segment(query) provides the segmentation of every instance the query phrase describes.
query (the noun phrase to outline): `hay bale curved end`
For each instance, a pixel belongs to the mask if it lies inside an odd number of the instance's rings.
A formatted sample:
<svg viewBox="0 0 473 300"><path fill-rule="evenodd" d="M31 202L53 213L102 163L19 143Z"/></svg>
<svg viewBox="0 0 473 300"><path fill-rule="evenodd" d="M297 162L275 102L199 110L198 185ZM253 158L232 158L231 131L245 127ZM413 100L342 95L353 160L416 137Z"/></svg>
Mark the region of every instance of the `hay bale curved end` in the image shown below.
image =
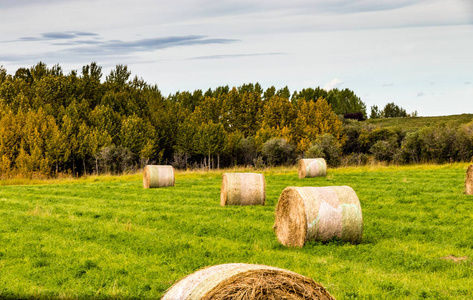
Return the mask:
<svg viewBox="0 0 473 300"><path fill-rule="evenodd" d="M214 266L202 269L184 278L176 283L167 291L162 300L173 300L177 299L184 300L199 300L208 299L221 300L226 299L230 300L234 299L245 300L256 299L254 300L273 299L313 299L330 300L335 299L324 287L310 278L306 277L288 270L268 266L260 265L235 263Z"/></svg>
<svg viewBox="0 0 473 300"><path fill-rule="evenodd" d="M221 206L230 205L265 205L265 182L263 174L251 173L224 173L222 176L222 180L220 202Z"/></svg>
<svg viewBox="0 0 473 300"><path fill-rule="evenodd" d="M143 171L143 186L145 189L150 188L156 188L163 187L174 186L175 182L174 171L172 166L166 165L146 165Z"/></svg>
<svg viewBox="0 0 473 300"><path fill-rule="evenodd" d="M298 170L299 178L320 177L326 176L327 172L327 166L326 162L324 158L311 158L307 159L303 159L299 160L298 166Z"/></svg>
<svg viewBox="0 0 473 300"><path fill-rule="evenodd" d="M466 174L465 187L465 191L467 195L473 195L473 165L470 165L467 170Z"/></svg>
<svg viewBox="0 0 473 300"><path fill-rule="evenodd" d="M288 187L284 189L278 201L275 214L275 223L273 228L280 243L287 246L301 247L308 241L327 241L334 238L353 243L357 243L361 242L362 236L363 222L360 202L355 192L351 187L345 186L333 186L329 187Z"/></svg>

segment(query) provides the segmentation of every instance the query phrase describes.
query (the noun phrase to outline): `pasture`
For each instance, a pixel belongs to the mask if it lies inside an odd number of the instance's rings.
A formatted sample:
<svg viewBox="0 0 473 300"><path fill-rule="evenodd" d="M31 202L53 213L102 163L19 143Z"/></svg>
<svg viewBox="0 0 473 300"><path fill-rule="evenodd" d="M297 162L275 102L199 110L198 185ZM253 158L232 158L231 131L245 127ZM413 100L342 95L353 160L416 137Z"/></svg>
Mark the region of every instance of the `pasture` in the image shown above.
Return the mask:
<svg viewBox="0 0 473 300"><path fill-rule="evenodd" d="M463 194L467 164L371 167L329 169L326 177L299 179L296 168L278 168L255 171L264 173L266 182L266 206L220 206L221 173L234 170L202 172L176 172L175 187L143 189L141 174L114 177L103 176L74 180L36 182L32 185L10 185L4 181L0 187L0 298L75 299L159 299L173 283L203 267L234 262L261 264L287 269L311 278L320 283L337 299L473 299L473 197ZM334 240L328 243L310 242L300 249L281 246L273 232L275 206L283 189L288 186L327 186L348 185L355 190L361 203L364 225L362 244L354 245Z"/></svg>

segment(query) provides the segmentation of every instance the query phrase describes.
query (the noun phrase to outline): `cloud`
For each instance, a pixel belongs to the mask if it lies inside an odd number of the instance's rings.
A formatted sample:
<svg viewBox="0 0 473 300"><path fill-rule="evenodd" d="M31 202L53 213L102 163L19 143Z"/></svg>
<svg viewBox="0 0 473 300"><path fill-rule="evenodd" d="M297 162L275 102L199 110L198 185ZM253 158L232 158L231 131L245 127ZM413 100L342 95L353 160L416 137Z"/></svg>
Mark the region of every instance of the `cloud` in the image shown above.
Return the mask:
<svg viewBox="0 0 473 300"><path fill-rule="evenodd" d="M175 47L216 44L225 44L238 42L240 40L232 39L207 38L207 36L193 35L187 36L174 36L157 38L143 39L128 41L115 40L103 41L90 43L90 41L76 41L72 42L77 46L62 50L72 55L89 55L93 56L108 55L126 55L137 52L150 51Z"/></svg>
<svg viewBox="0 0 473 300"><path fill-rule="evenodd" d="M96 37L100 36L96 33L88 32L66 31L64 32L51 32L43 33L38 36L34 37L21 37L16 40L12 40L0 42L1 43L24 42L46 41L51 40L70 40L78 38L87 37Z"/></svg>
<svg viewBox="0 0 473 300"><path fill-rule="evenodd" d="M468 85L472 83L468 81L463 84Z"/></svg>
<svg viewBox="0 0 473 300"><path fill-rule="evenodd" d="M241 41L236 39L214 38L202 35L195 35L173 36L150 38L132 40L128 41L116 40L102 40L98 34L90 32L64 31L66 32L50 32L41 34L36 37L23 37L13 41L4 41L3 43L17 42L24 43L35 41L49 42L49 44L56 47L54 51L28 55L4 54L0 59L6 61L17 61L33 59L37 56L44 60L44 57L67 59L69 57L80 58L84 58L96 60L101 57L122 55L123 56L138 52L151 51L175 47L217 44L225 44L238 42Z"/></svg>
<svg viewBox="0 0 473 300"><path fill-rule="evenodd" d="M422 92L418 92L416 96L419 97L421 97L425 95L426 94Z"/></svg>
<svg viewBox="0 0 473 300"><path fill-rule="evenodd" d="M284 55L287 55L287 53L256 53L252 54L236 54L218 55L202 56L190 58L187 60L199 60L218 59L236 58L245 57L264 56Z"/></svg>
<svg viewBox="0 0 473 300"><path fill-rule="evenodd" d="M389 87L395 85L392 83L385 83L381 85L384 87Z"/></svg>
<svg viewBox="0 0 473 300"><path fill-rule="evenodd" d="M77 45L95 45L95 48L83 49L73 48L68 50L73 52L75 51L82 52L87 50L100 52L100 50L127 49L130 51L144 51L152 49L162 49L172 47L190 45L219 44L224 44L237 42L240 41L236 39L210 38L206 36L200 35L172 36L155 38L142 39L129 41L113 40L104 41L102 40L98 40L99 34L88 32L65 31L67 32L54 32L44 33L37 37L22 37L17 40L5 41L2 43L11 42L49 41L59 40L62 42L55 42L50 44L55 45L60 45L64 46ZM93 37L96 39L90 40L84 40L86 39L77 40L77 38L82 38L85 37Z"/></svg>
<svg viewBox="0 0 473 300"><path fill-rule="evenodd" d="M327 83L325 85L323 89L327 91L329 91L340 86L344 83L344 81L337 78L334 78L334 79Z"/></svg>

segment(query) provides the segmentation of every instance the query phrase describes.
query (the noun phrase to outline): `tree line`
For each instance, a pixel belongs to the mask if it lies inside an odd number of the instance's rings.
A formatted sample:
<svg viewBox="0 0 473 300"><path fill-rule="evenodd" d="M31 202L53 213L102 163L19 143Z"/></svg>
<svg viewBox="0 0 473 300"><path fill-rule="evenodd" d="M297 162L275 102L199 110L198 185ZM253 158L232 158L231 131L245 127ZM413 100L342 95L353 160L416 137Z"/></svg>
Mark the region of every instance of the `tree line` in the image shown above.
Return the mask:
<svg viewBox="0 0 473 300"><path fill-rule="evenodd" d="M371 155L385 159L372 152L381 146L370 137L366 143L362 138L376 129L361 127L359 120L366 119L366 105L349 89L326 91L320 88L308 88L291 93L287 87L280 89L271 86L265 90L258 84L245 84L239 87L220 86L214 89L177 92L164 97L156 85L151 85L136 76L132 77L127 65L118 65L103 79L102 68L95 63L83 66L80 72L73 71L66 75L58 64L50 68L41 62L29 68L20 68L12 75L0 66L0 177L23 176L54 176L61 173L78 175L97 173L118 173L136 169L148 164L171 164L179 168L205 167L212 168L246 165L263 166L295 163L296 158L311 155L324 156L332 165L341 164L344 157L357 154ZM384 138L379 139L400 147L405 136L398 135L396 143ZM405 161L414 161L426 158L420 155Z"/></svg>

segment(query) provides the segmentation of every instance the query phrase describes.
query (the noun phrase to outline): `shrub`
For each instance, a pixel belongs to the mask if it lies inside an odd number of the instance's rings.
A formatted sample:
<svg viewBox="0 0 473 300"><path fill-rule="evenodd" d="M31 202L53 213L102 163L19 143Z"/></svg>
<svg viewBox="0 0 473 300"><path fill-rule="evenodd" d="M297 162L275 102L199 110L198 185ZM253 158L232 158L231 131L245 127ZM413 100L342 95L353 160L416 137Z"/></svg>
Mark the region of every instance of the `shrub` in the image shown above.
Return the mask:
<svg viewBox="0 0 473 300"><path fill-rule="evenodd" d="M344 130L343 132L346 137L346 140L344 144L342 149L344 154L357 153L361 152L361 148L359 138L360 135L362 130L361 127L361 123L357 121L351 120L347 122L346 122L344 126Z"/></svg>
<svg viewBox="0 0 473 300"><path fill-rule="evenodd" d="M424 143L422 138L418 131L414 132L410 132L406 134L406 136L402 142L401 147L402 154L404 162L408 162L419 163L421 160L422 154L424 146Z"/></svg>
<svg viewBox="0 0 473 300"><path fill-rule="evenodd" d="M323 150L319 145L315 144L313 144L305 153L305 157L310 158L325 158L325 154Z"/></svg>
<svg viewBox="0 0 473 300"><path fill-rule="evenodd" d="M366 153L370 150L373 145L379 141L395 140L397 141L399 137L397 133L394 130L386 128L376 128L376 129L369 131L362 129L358 139L360 146L362 152Z"/></svg>
<svg viewBox="0 0 473 300"><path fill-rule="evenodd" d="M397 148L397 145L396 140L392 139L388 140L382 140L378 141L371 147L369 151L373 154L376 159L380 161L392 161L396 152Z"/></svg>
<svg viewBox="0 0 473 300"><path fill-rule="evenodd" d="M254 137L247 137L249 138L244 138L240 140L240 152L239 156L240 156L242 161L245 166L250 165L254 162L257 157L257 149Z"/></svg>
<svg viewBox="0 0 473 300"><path fill-rule="evenodd" d="M329 166L337 166L341 164L341 147L339 141L333 136L329 134L325 134L318 137L316 141L306 152L306 157L319 157L324 158Z"/></svg>
<svg viewBox="0 0 473 300"><path fill-rule="evenodd" d="M363 121L364 119L363 113L361 112L352 112L354 113L350 113L343 115L344 119L352 119L360 121Z"/></svg>
<svg viewBox="0 0 473 300"><path fill-rule="evenodd" d="M283 138L272 138L263 144L262 153L268 164L272 166L277 165L288 163L293 163L295 156L295 147L290 144Z"/></svg>

